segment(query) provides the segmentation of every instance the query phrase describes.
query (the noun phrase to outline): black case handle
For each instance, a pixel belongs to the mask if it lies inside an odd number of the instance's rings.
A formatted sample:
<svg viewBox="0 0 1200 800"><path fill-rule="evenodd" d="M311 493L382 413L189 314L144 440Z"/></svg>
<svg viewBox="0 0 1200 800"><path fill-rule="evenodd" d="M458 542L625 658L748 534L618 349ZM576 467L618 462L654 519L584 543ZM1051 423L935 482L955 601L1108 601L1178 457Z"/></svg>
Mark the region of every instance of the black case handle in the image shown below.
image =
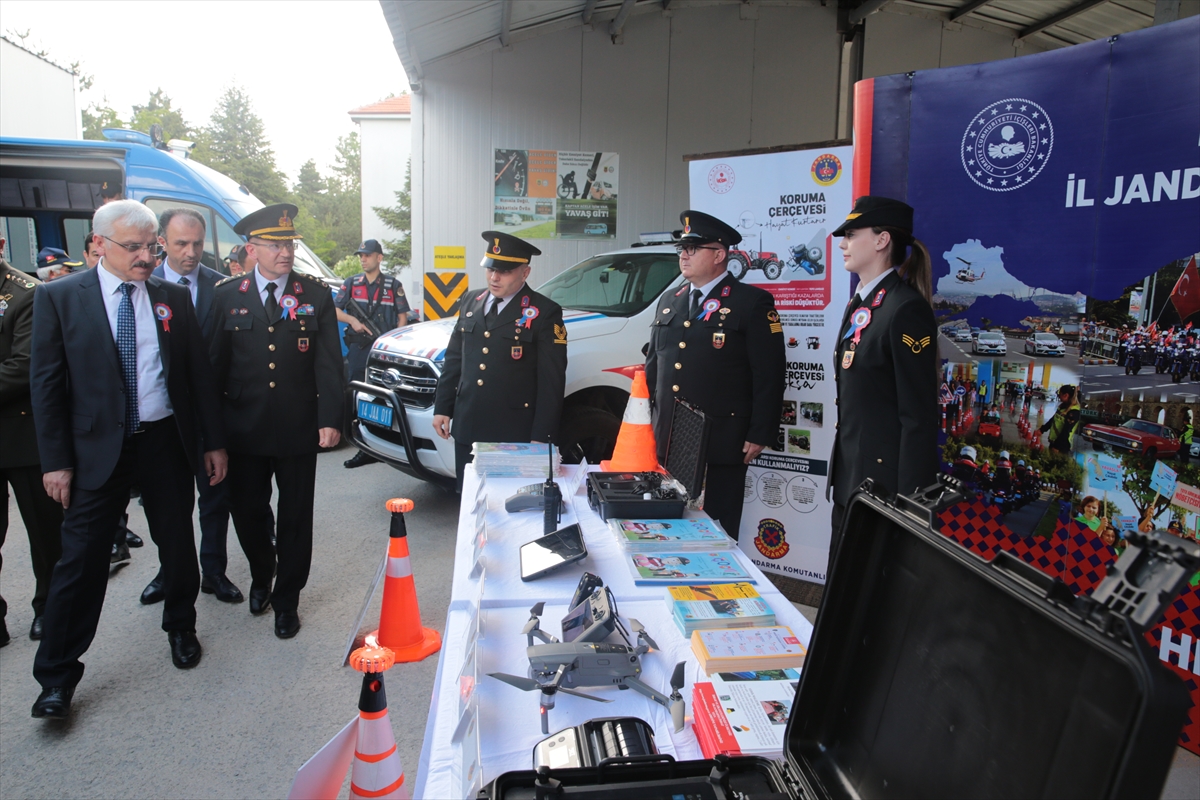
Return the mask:
<svg viewBox="0 0 1200 800"><path fill-rule="evenodd" d="M649 754L607 757L597 765L597 783L605 783L604 777L606 769L609 765L622 764L651 763L666 763L669 768L669 777L673 780L676 776L675 759L672 755L663 753Z"/></svg>

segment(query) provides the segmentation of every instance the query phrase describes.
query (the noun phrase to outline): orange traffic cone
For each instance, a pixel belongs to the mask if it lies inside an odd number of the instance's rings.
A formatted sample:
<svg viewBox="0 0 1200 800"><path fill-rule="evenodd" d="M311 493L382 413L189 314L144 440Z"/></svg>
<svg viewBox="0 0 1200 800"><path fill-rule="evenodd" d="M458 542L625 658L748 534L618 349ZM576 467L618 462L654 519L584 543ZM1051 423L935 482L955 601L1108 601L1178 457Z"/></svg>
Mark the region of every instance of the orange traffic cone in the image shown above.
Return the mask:
<svg viewBox="0 0 1200 800"><path fill-rule="evenodd" d="M405 777L388 714L382 673L394 664L394 655L389 648L360 648L351 655L350 662L353 669L365 673L360 697L357 741L351 775L350 798L399 798L406 800L411 796L404 786Z"/></svg>
<svg viewBox="0 0 1200 800"><path fill-rule="evenodd" d="M404 663L422 660L440 649L441 639L439 632L421 626L419 606L410 562L404 513L413 509L414 505L410 499L393 498L385 504L391 515L390 537L379 629L366 637L367 646L386 647L394 653L394 661Z"/></svg>
<svg viewBox="0 0 1200 800"><path fill-rule="evenodd" d="M656 445L651 418L648 389L644 367L636 367L632 373L633 384L612 458L601 462L601 469L606 472L637 472L656 471L658 467Z"/></svg>

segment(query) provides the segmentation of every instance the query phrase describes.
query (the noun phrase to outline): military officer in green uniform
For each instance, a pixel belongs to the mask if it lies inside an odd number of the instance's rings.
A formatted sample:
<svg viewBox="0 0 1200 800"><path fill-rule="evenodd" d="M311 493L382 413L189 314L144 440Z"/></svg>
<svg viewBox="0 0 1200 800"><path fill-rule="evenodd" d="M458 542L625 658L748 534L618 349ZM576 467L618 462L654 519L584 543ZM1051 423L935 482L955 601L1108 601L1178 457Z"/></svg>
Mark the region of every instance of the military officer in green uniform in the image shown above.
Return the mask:
<svg viewBox="0 0 1200 800"><path fill-rule="evenodd" d="M487 245L481 265L485 270L488 288L464 302L450 340L435 397L434 428L444 440L454 435L458 486L461 492L464 465L471 460L471 447L474 442L555 442L563 406L567 357L567 334L560 305L526 286L531 257L542 253L523 239L490 230L481 234Z"/></svg>
<svg viewBox="0 0 1200 800"><path fill-rule="evenodd" d="M311 561L317 448L337 446L342 426L343 374L333 298L326 284L293 270L295 240L301 238L294 228L295 205L277 204L252 213L235 225L236 232L247 237L247 251L258 262L253 272L223 280L214 289L211 355L229 441L230 504L233 521L251 570L250 611L259 615L274 606L276 636L289 639L299 631L298 597L308 578ZM275 523L270 507L272 476L279 487Z"/></svg>
<svg viewBox="0 0 1200 800"><path fill-rule="evenodd" d="M0 546L4 543L8 525L8 486L11 485L29 540L35 587L32 603L34 616L29 633L30 638L36 640L42 637L42 621L53 568L61 556L62 506L49 497L44 487L36 439L30 391L30 361L34 291L39 282L0 259ZM6 622L7 604L0 596L0 647L10 640ZM0 253L5 245L0 236Z"/></svg>
<svg viewBox="0 0 1200 800"><path fill-rule="evenodd" d="M652 324L646 371L653 411L652 416L660 464L664 459L676 399L687 401L705 413L712 420L705 460L707 467L704 510L721 524L732 538L738 537L743 505L743 490L748 464L778 438L785 383L786 357L782 324L769 292L734 278L727 270L728 249L741 241L741 235L724 221L692 209L679 215L684 228L678 245L681 272L688 282L672 296L664 298Z"/></svg>

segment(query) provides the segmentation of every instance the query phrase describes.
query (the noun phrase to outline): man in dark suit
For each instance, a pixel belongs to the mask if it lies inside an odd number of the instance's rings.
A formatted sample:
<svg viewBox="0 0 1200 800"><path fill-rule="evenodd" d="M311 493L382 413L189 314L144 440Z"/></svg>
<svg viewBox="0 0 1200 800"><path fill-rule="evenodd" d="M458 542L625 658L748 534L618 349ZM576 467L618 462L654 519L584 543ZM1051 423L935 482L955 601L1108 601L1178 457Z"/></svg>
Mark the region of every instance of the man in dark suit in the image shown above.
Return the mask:
<svg viewBox="0 0 1200 800"><path fill-rule="evenodd" d="M159 214L160 234L158 240L165 251L164 261L152 274L159 278L188 288L206 344L211 339L213 326L211 311L215 285L225 277L200 263L206 240L206 224L203 216L190 208L170 208ZM239 603L245 599L238 588L226 577L227 559L227 535L229 520L228 484L223 482L214 486L197 477L201 534L199 557L201 570L201 592L215 595L222 602ZM141 594L141 603L150 604L163 600L163 574L161 570Z"/></svg>
<svg viewBox="0 0 1200 800"><path fill-rule="evenodd" d="M200 586L192 524L195 474L205 474L214 485L225 478L224 438L210 366L187 289L151 276L160 248L155 238L158 222L152 211L134 200L109 202L96 212L92 223L102 255L99 267L42 286L35 292L31 390L45 489L65 510L62 532L63 554L53 571L44 621L44 634L34 664L34 676L44 688L33 708L33 717L65 717L85 666L79 660L95 636L106 585L113 532L134 483L140 486L150 532L159 550L165 577L163 622L175 666L184 670L198 664L202 651L195 634L195 601Z"/></svg>
<svg viewBox="0 0 1200 800"><path fill-rule="evenodd" d="M29 384L34 291L39 282L0 259L0 546L4 543L8 525L8 487L10 483L28 536L35 581L33 604L34 617L29 632L30 639L40 640L43 630L43 616L53 567L61 555L60 532L63 516L62 507L50 498L42 484ZM0 596L0 647L10 639L5 620L8 605ZM6 240L0 236L0 253Z"/></svg>
<svg viewBox="0 0 1200 800"><path fill-rule="evenodd" d="M743 489L748 463L777 439L785 385L785 345L780 319L769 292L737 280L727 272L727 249L741 242L741 235L726 223L700 211L682 212L683 233L678 246L681 272L688 281L674 296L664 301L651 326L651 338L645 370L653 407L653 419L660 464L664 459L677 397L696 406L710 418L711 426L705 460L707 467L704 511L719 521L731 537L738 538L743 505Z"/></svg>
<svg viewBox="0 0 1200 800"><path fill-rule="evenodd" d="M276 636L290 639L299 631L298 598L308 579L311 561L317 448L337 446L343 417L343 372L333 298L327 285L293 270L296 234L293 221L298 209L290 204L277 204L252 213L235 225L235 232L248 237L247 251L258 262L252 273L223 280L214 291L210 353L230 444L230 501L235 530L251 567L250 612L257 615L274 606ZM277 524L270 507L272 475L278 487Z"/></svg>
<svg viewBox="0 0 1200 800"><path fill-rule="evenodd" d="M553 442L557 436L564 398L567 357L567 335L560 305L526 286L531 257L541 252L525 241L505 233L489 231L481 235L488 244L481 266L486 270L488 289L463 304L448 346L435 397L434 430L444 439L450 438L452 417L458 487L461 493L465 464L471 461L471 447L476 442Z"/></svg>

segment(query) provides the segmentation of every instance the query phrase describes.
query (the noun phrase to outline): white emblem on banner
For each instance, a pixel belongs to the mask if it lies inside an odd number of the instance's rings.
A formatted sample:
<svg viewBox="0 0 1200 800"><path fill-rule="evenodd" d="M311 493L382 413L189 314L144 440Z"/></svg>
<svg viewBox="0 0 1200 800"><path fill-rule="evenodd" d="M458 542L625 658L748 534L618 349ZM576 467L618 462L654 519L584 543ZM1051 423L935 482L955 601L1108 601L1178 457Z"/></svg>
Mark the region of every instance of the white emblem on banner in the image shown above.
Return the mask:
<svg viewBox="0 0 1200 800"><path fill-rule="evenodd" d="M960 153L964 168L975 184L992 191L1012 191L1030 182L1039 175L1049 161L1054 141L1053 126L1049 117L1040 105L1023 98L1007 98L985 107L968 125L963 137Z"/></svg>

